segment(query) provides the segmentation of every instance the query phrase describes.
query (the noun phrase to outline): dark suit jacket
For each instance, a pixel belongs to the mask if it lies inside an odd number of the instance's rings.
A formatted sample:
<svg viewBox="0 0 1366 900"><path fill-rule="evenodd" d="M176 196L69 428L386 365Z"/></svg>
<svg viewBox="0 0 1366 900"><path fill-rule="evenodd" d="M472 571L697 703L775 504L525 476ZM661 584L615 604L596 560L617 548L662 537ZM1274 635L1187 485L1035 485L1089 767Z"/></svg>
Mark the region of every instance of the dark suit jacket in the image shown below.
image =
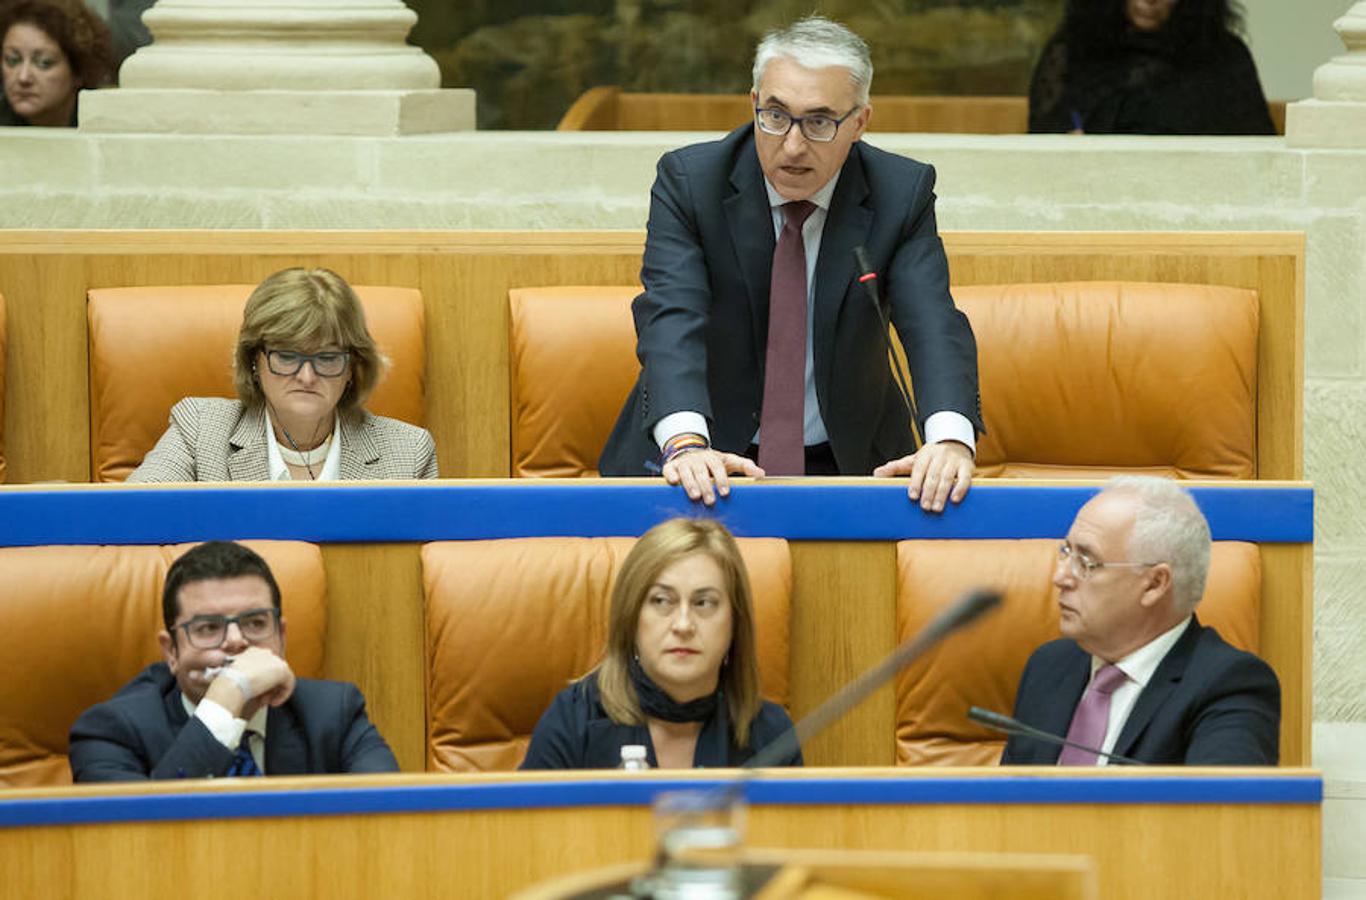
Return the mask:
<svg viewBox="0 0 1366 900"><path fill-rule="evenodd" d="M1202 627L1194 617L1140 694L1112 751L1150 764L1227 765L1276 765L1280 718L1280 691L1277 677L1264 660L1226 644L1214 628ZM1069 639L1045 643L1028 660L1017 694L1014 716L1026 724L1065 737L1077 704L1090 678L1091 656ZM1059 746L1027 737L1011 736L1004 749L1001 764L1057 764Z"/></svg>
<svg viewBox="0 0 1366 900"><path fill-rule="evenodd" d="M175 678L164 664L158 663L147 668L109 700L84 712L71 729L69 757L75 782L211 777L224 775L231 766L235 753L220 743L198 719L187 716ZM282 706L269 709L266 726L265 765L268 775L284 775L398 771L398 764L383 738L367 718L361 692L352 684L300 678L290 699Z"/></svg>
<svg viewBox="0 0 1366 900"><path fill-rule="evenodd" d="M644 745L647 749L647 761L652 768L658 766L648 727L619 724L609 718L600 702L594 673L561 691L536 725L522 769L616 768L621 762L620 750L623 745ZM703 725L694 754L695 767L739 767L763 748L786 733L792 724L786 712L775 704L765 702L751 725L748 745L736 746L731 738L725 702L719 702L716 714ZM803 762L800 748L775 765L800 766Z"/></svg>
<svg viewBox="0 0 1366 900"><path fill-rule="evenodd" d="M645 290L632 304L642 370L603 452L598 468L605 475L642 475L659 454L649 431L665 415L686 409L708 418L714 447L743 453L759 425L768 324L768 296L775 239L771 212L750 124L715 142L689 146L663 156L653 188L641 279ZM952 305L946 256L935 225L933 168L859 142L854 143L840 175L823 231L816 269L812 324L816 395L840 472L860 475L913 449L912 433L888 369L883 326L857 277L853 248L862 244L879 276L911 367L920 415L956 410L982 429L977 391L976 345L968 320Z"/></svg>

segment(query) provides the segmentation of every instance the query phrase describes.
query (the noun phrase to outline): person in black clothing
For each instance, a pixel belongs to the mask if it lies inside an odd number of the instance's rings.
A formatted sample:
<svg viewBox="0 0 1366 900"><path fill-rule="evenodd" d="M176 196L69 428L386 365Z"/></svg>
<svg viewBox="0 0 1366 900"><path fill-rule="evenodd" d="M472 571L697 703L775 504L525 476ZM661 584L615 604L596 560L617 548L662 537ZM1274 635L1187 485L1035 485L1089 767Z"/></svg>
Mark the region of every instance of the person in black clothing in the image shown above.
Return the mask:
<svg viewBox="0 0 1366 900"><path fill-rule="evenodd" d="M653 528L640 538L624 561L611 591L607 643L602 660L590 673L561 691L535 727L522 769L612 768L618 765L624 745L645 745L650 767L675 768L739 766L789 731L792 722L780 706L761 700L750 584L736 543L724 526L712 520L672 519ZM802 765L801 751L788 734L791 745L777 765Z"/></svg>
<svg viewBox="0 0 1366 900"><path fill-rule="evenodd" d="M1276 134L1251 56L1237 32L1242 22L1234 0L1070 0L1064 22L1042 51L1030 86L1029 131L1036 133L1184 134L1189 135Z"/></svg>

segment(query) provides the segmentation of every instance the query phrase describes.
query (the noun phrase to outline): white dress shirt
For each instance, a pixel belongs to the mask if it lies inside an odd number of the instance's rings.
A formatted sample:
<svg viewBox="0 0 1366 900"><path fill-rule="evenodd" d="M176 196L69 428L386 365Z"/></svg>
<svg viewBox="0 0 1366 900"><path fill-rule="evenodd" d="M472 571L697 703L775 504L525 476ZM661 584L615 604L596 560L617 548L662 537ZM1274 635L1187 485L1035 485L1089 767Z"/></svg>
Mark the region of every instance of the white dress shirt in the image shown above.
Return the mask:
<svg viewBox="0 0 1366 900"><path fill-rule="evenodd" d="M1100 748L1107 753L1113 750L1139 696L1151 679L1159 665L1178 640L1191 621L1189 616L1177 625L1114 664L1126 675L1126 680L1112 692L1105 739ZM1091 669L1091 677L1107 662L1093 655ZM1098 765L1108 765L1108 756L1099 756Z"/></svg>
<svg viewBox="0 0 1366 900"><path fill-rule="evenodd" d="M815 273L823 231L830 205L839 177L838 171L829 182L807 199L817 207L806 220L802 230L806 264L807 306L806 354L805 363L804 444L809 446L828 442L828 435L822 419L814 381L813 333L815 290ZM960 441L975 452L975 429L966 417L957 412L944 410L933 413L925 422L925 437L927 444L950 440ZM705 417L694 411L680 411L665 416L653 427L652 436L661 448L674 436L684 433L695 433L711 439ZM784 205L790 201L780 195L765 177L765 185L769 199L776 241L780 236L785 223ZM759 433L756 429L752 443L759 444Z"/></svg>
<svg viewBox="0 0 1366 900"><path fill-rule="evenodd" d="M249 720L234 717L228 710L213 700L207 698L195 705L182 692L181 699L187 714L200 720L215 738L229 750L236 753L244 732L249 729L252 733L248 743L254 760L259 770L265 775L264 743L268 708L263 704Z"/></svg>
<svg viewBox="0 0 1366 900"><path fill-rule="evenodd" d="M268 409L265 412L265 430L267 445L269 471L271 481L291 481L292 476L280 452ZM334 415L334 429L327 455L322 466L317 475L316 481L332 481L340 479L340 448L341 442L340 415Z"/></svg>

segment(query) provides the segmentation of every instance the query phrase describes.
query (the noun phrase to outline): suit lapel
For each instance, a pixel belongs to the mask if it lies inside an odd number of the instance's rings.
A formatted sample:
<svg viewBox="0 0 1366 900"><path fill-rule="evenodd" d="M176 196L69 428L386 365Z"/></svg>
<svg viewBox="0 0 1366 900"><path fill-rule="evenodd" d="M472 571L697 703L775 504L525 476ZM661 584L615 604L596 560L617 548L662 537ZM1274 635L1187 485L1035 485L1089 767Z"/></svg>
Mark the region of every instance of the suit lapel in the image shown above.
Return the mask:
<svg viewBox="0 0 1366 900"><path fill-rule="evenodd" d="M343 416L341 423L341 452L339 470L340 480L363 480L376 477L374 466L379 461L380 455L378 448L371 438L367 415L363 413L356 416Z"/></svg>
<svg viewBox="0 0 1366 900"><path fill-rule="evenodd" d="M772 259L776 244L771 208L755 148L752 139L745 143L729 179L733 192L722 203L736 256L736 261L746 288L754 327L755 358L762 361L766 344Z"/></svg>
<svg viewBox="0 0 1366 900"><path fill-rule="evenodd" d="M1132 749L1158 710L1176 689L1183 677L1202 629L1197 619L1193 615L1191 622L1160 663L1146 686L1140 694L1113 748L1114 752L1123 755L1131 755Z"/></svg>
<svg viewBox="0 0 1366 900"><path fill-rule="evenodd" d="M1026 723L1051 734L1065 737L1070 729L1072 717L1091 677L1091 656L1072 643L1061 661L1053 681L1056 686L1054 696L1056 700L1043 705L1039 721L1026 721ZM1061 746L1051 743L1041 744L1044 748L1044 756L1040 761L1047 764L1055 764L1061 752Z"/></svg>
<svg viewBox="0 0 1366 900"><path fill-rule="evenodd" d="M269 708L267 716L265 757L267 775L311 774L308 758L307 742L300 726L291 708L287 705Z"/></svg>
<svg viewBox="0 0 1366 900"><path fill-rule="evenodd" d="M270 476L265 434L265 416L264 407L258 404L244 409L229 439L227 466L229 481L270 481Z"/></svg>
<svg viewBox="0 0 1366 900"><path fill-rule="evenodd" d="M869 193L858 146L855 142L841 171L822 233L815 273L813 352L817 393L823 409L826 408L831 370L834 362L835 328L843 302L857 273L852 250L867 241L874 216L866 204Z"/></svg>

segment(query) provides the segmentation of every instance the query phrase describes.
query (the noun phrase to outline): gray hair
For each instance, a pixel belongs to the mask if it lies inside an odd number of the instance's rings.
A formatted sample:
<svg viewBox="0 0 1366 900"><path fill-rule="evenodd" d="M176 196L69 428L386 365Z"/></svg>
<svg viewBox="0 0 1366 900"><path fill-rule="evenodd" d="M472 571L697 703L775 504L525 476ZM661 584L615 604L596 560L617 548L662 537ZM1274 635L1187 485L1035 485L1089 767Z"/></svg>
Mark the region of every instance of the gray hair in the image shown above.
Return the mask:
<svg viewBox="0 0 1366 900"><path fill-rule="evenodd" d="M820 16L810 16L783 28L776 29L765 35L756 50L752 73L753 89L756 93L768 64L779 56L787 57L803 67L812 69L838 66L847 69L859 104L868 105L873 69L869 48L865 41L845 26Z"/></svg>
<svg viewBox="0 0 1366 900"><path fill-rule="evenodd" d="M1172 568L1174 608L1182 614L1192 613L1203 596L1209 569L1211 550L1211 532L1207 521L1189 493L1172 479L1149 476L1119 476L1109 481L1104 491L1136 497L1138 504L1128 549L1130 560L1148 563L1167 562Z"/></svg>

